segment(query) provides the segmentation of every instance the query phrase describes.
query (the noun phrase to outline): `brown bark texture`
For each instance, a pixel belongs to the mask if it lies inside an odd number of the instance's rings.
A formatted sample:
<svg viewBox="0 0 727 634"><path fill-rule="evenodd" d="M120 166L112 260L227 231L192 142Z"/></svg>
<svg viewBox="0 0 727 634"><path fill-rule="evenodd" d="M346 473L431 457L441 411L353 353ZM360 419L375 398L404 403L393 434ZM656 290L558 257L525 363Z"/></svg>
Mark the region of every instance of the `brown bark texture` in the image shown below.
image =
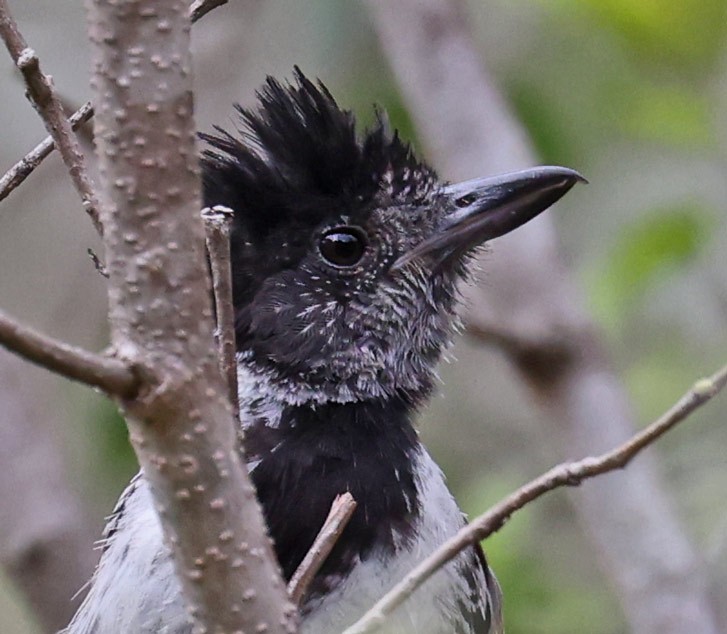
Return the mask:
<svg viewBox="0 0 727 634"><path fill-rule="evenodd" d="M94 68L95 134L101 174L102 215L107 261L112 344L117 356L139 372L143 384L137 397L123 401L131 438L154 498L197 631L229 634L246 631L288 632L293 630L293 611L280 576L255 495L239 452L227 389L218 368L213 335L213 313L204 257L204 230L200 214L200 187L192 103L187 4L181 0L96 2L89 5L89 24Z"/></svg>

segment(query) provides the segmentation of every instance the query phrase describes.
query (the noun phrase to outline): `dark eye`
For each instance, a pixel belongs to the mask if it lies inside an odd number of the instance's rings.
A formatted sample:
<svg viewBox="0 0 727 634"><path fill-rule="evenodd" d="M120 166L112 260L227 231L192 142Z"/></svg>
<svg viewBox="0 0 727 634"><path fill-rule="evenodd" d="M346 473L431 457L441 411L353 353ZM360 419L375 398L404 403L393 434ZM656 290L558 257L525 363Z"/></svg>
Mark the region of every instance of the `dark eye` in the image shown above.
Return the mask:
<svg viewBox="0 0 727 634"><path fill-rule="evenodd" d="M327 231L322 236L319 243L319 250L324 259L335 266L344 267L349 267L355 265L362 257L364 253L366 245L365 237L361 231L357 229L349 227L338 227Z"/></svg>

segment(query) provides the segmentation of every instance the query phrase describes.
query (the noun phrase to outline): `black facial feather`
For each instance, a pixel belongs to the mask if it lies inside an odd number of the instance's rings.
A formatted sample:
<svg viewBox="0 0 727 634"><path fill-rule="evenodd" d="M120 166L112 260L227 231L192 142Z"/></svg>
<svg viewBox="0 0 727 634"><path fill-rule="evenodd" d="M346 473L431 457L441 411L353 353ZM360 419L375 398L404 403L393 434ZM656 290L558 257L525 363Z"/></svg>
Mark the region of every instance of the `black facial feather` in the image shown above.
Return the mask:
<svg viewBox="0 0 727 634"><path fill-rule="evenodd" d="M448 337L456 274L444 276L414 268L395 277L388 272L394 260L433 232L443 212L439 183L433 170L416 159L409 146L389 131L381 114L372 128L358 137L353 114L340 108L323 84L314 85L296 69L294 85L284 85L269 77L260 93L258 110L238 108L242 125L236 136L217 128L218 134L201 136L210 145L202 159L205 204L229 206L235 213L231 245L238 348L246 360L255 365L254 374L275 374L274 384L296 404L316 393L319 400L350 401L370 396L382 396L402 389L417 393L430 386L433 368ZM330 260L341 248L340 267ZM359 238L361 242L344 251L348 243Z"/></svg>

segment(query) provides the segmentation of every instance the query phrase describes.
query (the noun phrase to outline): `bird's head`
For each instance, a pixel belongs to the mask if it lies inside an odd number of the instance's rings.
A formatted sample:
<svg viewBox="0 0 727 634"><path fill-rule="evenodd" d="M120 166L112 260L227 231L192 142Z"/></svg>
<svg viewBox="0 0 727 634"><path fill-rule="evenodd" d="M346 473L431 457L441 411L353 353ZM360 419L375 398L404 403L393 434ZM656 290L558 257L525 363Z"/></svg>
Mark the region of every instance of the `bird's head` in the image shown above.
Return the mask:
<svg viewBox="0 0 727 634"><path fill-rule="evenodd" d="M352 113L340 108L322 84L315 85L296 70L296 85L283 85L270 78L260 93L258 110L239 109L243 128L234 135L218 129L216 135L203 135L210 147L203 156L204 197L206 206L223 205L235 211L231 247L237 343L241 368L278 390L289 403L354 401L405 393L416 399L429 391L436 363L450 338L456 301L456 284L466 271L468 258L477 247L523 224L559 199L581 177L570 169L549 167L452 185L440 181L434 171L415 157L407 144L389 130L381 115L373 127L359 137Z"/></svg>

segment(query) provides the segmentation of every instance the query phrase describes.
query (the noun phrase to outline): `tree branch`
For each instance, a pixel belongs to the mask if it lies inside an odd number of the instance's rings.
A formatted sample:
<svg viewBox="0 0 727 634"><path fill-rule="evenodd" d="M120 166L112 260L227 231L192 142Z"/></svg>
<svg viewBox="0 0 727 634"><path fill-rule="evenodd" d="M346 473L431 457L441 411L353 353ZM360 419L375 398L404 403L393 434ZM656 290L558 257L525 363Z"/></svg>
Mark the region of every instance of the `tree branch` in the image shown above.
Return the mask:
<svg viewBox="0 0 727 634"><path fill-rule="evenodd" d="M53 137L48 136L41 143L13 166L0 180L0 202L4 199L28 177L56 147ZM191 23L194 23L219 6L226 4L228 0L197 0L191 4L189 11ZM90 120L94 114L92 102L88 101L77 110L69 119L71 129L75 131L84 123Z"/></svg>
<svg viewBox="0 0 727 634"><path fill-rule="evenodd" d="M716 395L727 383L727 364L710 378L699 380L677 403L658 419L623 444L604 454L558 465L542 475L521 487L467 525L424 560L388 593L356 623L342 634L368 634L377 630L383 625L388 615L409 597L438 570L466 548L475 544L499 530L515 512L546 493L563 486L578 486L585 480L626 466L635 456Z"/></svg>
<svg viewBox="0 0 727 634"><path fill-rule="evenodd" d="M56 147L53 138L48 136L24 157L9 169L0 179L0 202L5 198L25 180ZM90 102L87 102L69 118L69 123L74 131L92 118L93 108Z"/></svg>
<svg viewBox="0 0 727 634"><path fill-rule="evenodd" d="M88 3L89 27L94 67L95 134L102 185L101 215L105 229L111 332L113 345L133 367L145 367L147 379L137 398L123 401L132 443L150 489L195 629L213 634L264 631L270 634L283 634L295 630L295 610L288 598L255 493L241 455L225 382L220 374L213 334L213 313L205 259L205 234L200 212L200 176L193 111L188 7L179 0L118 1L94 0Z"/></svg>
<svg viewBox="0 0 727 634"><path fill-rule="evenodd" d="M110 395L124 398L134 396L139 384L138 379L126 364L115 359L103 357L69 345L42 334L13 320L0 311L0 345L34 363L68 378L101 389Z"/></svg>
<svg viewBox="0 0 727 634"><path fill-rule="evenodd" d="M72 127L64 112L62 103L55 91L50 78L42 73L37 55L27 44L10 13L6 0L0 0L0 34L11 56L22 74L26 84L28 97L43 120L67 167L73 183L81 198L84 207L99 234L103 235L103 229L98 216L98 202L88 175L84 156L75 137Z"/></svg>
<svg viewBox="0 0 727 634"><path fill-rule="evenodd" d="M228 387L228 394L235 419L239 419L239 410L234 313L230 253L230 235L233 213L231 209L223 206L202 209L202 215L205 225L206 243L212 277L214 301L217 327L215 331L221 373L225 377Z"/></svg>
<svg viewBox="0 0 727 634"><path fill-rule="evenodd" d="M300 605L307 593L312 581L330 554L351 518L356 508L357 504L351 494L347 492L336 497L329 513L322 527L313 543L288 583L288 592L292 600L296 605Z"/></svg>

